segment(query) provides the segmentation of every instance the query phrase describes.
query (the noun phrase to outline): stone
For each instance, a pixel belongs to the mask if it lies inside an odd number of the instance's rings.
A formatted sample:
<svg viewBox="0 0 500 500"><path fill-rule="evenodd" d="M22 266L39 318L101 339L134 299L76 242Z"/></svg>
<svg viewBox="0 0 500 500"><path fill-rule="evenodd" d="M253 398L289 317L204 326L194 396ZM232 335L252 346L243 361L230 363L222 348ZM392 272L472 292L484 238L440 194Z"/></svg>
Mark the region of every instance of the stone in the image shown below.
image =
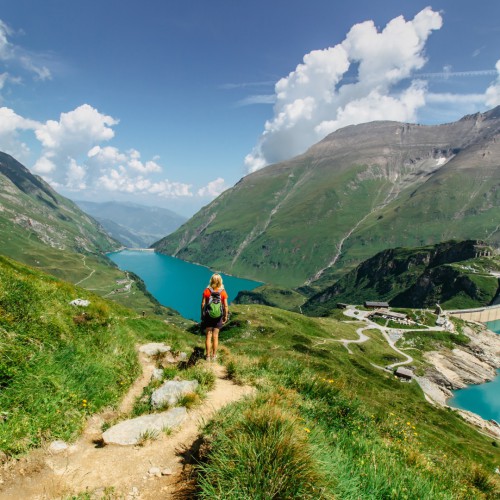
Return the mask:
<svg viewBox="0 0 500 500"><path fill-rule="evenodd" d="M151 476L155 476L160 477L161 475L161 471L159 467L152 467L148 470L148 474Z"/></svg>
<svg viewBox="0 0 500 500"><path fill-rule="evenodd" d="M171 350L171 347L163 343L151 343L143 345L139 348L140 352L144 353L149 356L153 356L159 353L165 353Z"/></svg>
<svg viewBox="0 0 500 500"><path fill-rule="evenodd" d="M129 445L134 445L138 444L145 433L161 433L163 430L176 427L182 424L187 417L187 411L185 407L177 407L165 412L141 416L133 419L124 421L119 423L105 431L102 436L104 443L108 444Z"/></svg>
<svg viewBox="0 0 500 500"><path fill-rule="evenodd" d="M185 352L180 352L178 356L179 361L183 361L187 359L187 353Z"/></svg>
<svg viewBox="0 0 500 500"><path fill-rule="evenodd" d="M168 468L163 468L165 469L161 470L161 475L164 476L172 475L173 473L172 469Z"/></svg>
<svg viewBox="0 0 500 500"><path fill-rule="evenodd" d="M164 370L160 368L155 368L152 373L151 380L160 380L160 382L163 378Z"/></svg>
<svg viewBox="0 0 500 500"><path fill-rule="evenodd" d="M198 386L198 382L196 380L186 381L175 381L171 380L166 382L152 393L151 398L151 403L154 408L160 408L167 405L171 406L175 405L180 398L182 396L189 393L195 392Z"/></svg>
<svg viewBox="0 0 500 500"><path fill-rule="evenodd" d="M70 302L71 305L76 306L87 307L90 305L90 301L83 299L81 299L77 298Z"/></svg>
<svg viewBox="0 0 500 500"><path fill-rule="evenodd" d="M139 497L140 495L139 489L138 488L134 486L128 494L128 496L130 499L134 499Z"/></svg>
<svg viewBox="0 0 500 500"><path fill-rule="evenodd" d="M56 454L67 450L68 448L68 444L61 440L56 440L52 442L51 443L48 449L50 453Z"/></svg>

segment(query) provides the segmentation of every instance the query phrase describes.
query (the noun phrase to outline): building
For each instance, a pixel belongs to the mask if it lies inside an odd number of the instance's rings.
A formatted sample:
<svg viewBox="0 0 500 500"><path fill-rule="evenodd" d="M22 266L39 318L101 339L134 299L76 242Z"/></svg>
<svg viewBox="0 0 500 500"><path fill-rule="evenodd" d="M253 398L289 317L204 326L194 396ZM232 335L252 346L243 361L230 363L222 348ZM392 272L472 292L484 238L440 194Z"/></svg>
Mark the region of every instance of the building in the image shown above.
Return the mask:
<svg viewBox="0 0 500 500"><path fill-rule="evenodd" d="M378 309L369 314L368 317L370 319L378 318L382 318L387 320L391 320L399 323L408 325L415 323L409 319L407 314L395 312L388 309L382 308L383 309Z"/></svg>
<svg viewBox="0 0 500 500"><path fill-rule="evenodd" d="M414 375L412 371L406 368L402 367L398 367L395 372L395 375L402 380L410 382L413 379Z"/></svg>
<svg viewBox="0 0 500 500"><path fill-rule="evenodd" d="M365 301L364 303L364 307L369 309L388 308L389 308L389 304L386 302L369 301Z"/></svg>

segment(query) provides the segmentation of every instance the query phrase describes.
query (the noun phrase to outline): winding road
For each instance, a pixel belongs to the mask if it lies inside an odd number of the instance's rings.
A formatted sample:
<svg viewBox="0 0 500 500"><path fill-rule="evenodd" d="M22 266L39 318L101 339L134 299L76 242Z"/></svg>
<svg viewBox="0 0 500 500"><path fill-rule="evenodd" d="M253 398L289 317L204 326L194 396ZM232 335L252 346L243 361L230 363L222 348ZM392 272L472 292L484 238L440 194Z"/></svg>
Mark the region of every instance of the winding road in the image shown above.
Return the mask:
<svg viewBox="0 0 500 500"><path fill-rule="evenodd" d="M400 329L389 328L379 325L368 318L372 311L363 311L359 310L354 306L349 306L344 312L345 316L352 318L357 321L363 321L366 325L357 329L358 339L325 339L315 344L315 346L322 345L329 341L342 343L349 353L353 354L349 347L349 344L362 344L371 338L363 333L366 330L376 329L380 331L382 335L392 349L399 354L406 358L404 361L393 363L384 367L373 365L378 368L388 371L392 371L395 367L408 364L412 362L413 358L409 355L394 345L401 336ZM424 329L420 328L416 329L405 329L404 332L419 331L446 331L440 327L427 327Z"/></svg>

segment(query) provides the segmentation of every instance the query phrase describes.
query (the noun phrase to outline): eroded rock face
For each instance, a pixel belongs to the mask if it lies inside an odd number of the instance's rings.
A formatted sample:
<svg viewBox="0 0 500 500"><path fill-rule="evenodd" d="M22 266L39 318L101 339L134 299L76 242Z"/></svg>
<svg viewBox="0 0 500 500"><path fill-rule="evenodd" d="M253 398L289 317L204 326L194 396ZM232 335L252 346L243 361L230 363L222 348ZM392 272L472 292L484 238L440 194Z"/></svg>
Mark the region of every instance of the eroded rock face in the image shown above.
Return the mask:
<svg viewBox="0 0 500 500"><path fill-rule="evenodd" d="M480 384L493 379L496 374L495 368L489 364L482 361L477 357L461 349L454 349L446 351L425 353L424 356L426 360L434 366L436 373L430 373L430 378L443 385L450 390L462 389L468 385Z"/></svg>
<svg viewBox="0 0 500 500"><path fill-rule="evenodd" d="M141 439L148 435L153 437L161 434L164 430L176 427L182 424L187 417L187 411L185 407L178 407L165 412L141 416L133 419L124 421L119 423L105 431L102 436L103 440L106 444L131 445L135 445L139 443Z"/></svg>
<svg viewBox="0 0 500 500"><path fill-rule="evenodd" d="M451 350L436 351L425 353L424 357L431 366L427 369L424 377L419 377L418 382L429 400L443 406L447 406L447 400L453 396L451 391L471 385L484 383L493 379L496 375L496 371L500 366L500 336L484 328L475 330L471 328L465 328L464 332L470 339L470 343L465 346ZM452 408L466 420L490 435L500 438L500 425L492 421L487 421L472 412Z"/></svg>
<svg viewBox="0 0 500 500"><path fill-rule="evenodd" d="M433 351L424 354L424 358L433 366L427 370L426 377L437 384L451 390L463 388L467 385L480 384L493 379L496 375L496 371L500 366L500 336L484 328L480 329L465 328L464 332L470 339L469 344L452 350Z"/></svg>

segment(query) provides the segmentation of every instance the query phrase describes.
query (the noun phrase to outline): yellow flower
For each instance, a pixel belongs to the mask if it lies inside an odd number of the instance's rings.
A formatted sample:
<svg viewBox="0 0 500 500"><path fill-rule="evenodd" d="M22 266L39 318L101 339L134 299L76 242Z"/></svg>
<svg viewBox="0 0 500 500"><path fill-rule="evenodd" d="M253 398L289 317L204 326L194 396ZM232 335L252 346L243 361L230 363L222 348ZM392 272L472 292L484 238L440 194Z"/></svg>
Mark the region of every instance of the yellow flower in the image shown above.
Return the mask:
<svg viewBox="0 0 500 500"><path fill-rule="evenodd" d="M310 433L311 432L310 429L306 428L304 428L305 432Z"/></svg>

